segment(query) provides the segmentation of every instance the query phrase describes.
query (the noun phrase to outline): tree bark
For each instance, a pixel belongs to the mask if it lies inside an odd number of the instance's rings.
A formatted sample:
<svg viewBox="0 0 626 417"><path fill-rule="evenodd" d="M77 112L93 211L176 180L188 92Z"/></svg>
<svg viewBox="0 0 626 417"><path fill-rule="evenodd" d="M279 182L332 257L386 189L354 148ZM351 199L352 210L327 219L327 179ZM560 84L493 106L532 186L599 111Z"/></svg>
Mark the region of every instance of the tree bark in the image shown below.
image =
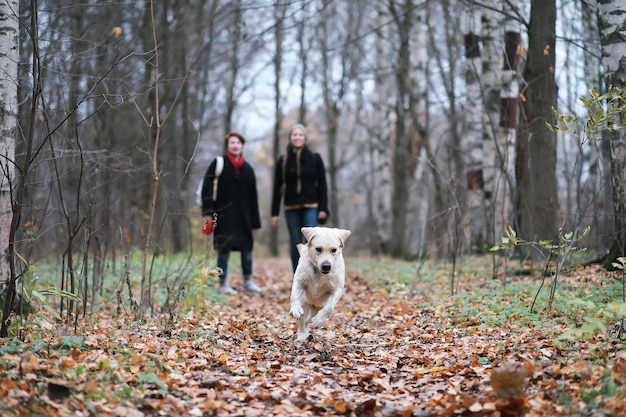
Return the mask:
<svg viewBox="0 0 626 417"><path fill-rule="evenodd" d="M602 50L602 62L604 69L605 79L608 89L615 87L623 92L626 87L626 57L624 53L626 46L626 6L622 0L599 0L599 22ZM614 207L614 219L615 235L605 264L610 265L615 258L626 255L626 130L619 129L610 132L613 191Z"/></svg>
<svg viewBox="0 0 626 417"><path fill-rule="evenodd" d="M235 0L232 5L233 15L233 21L229 28L228 38L231 48L228 59L230 65L225 76L226 111L224 114L224 133L233 130L232 122L236 106L237 106L236 85L238 78L238 73L240 69L240 62L239 51L242 40L244 27L242 16L241 0Z"/></svg>
<svg viewBox="0 0 626 417"><path fill-rule="evenodd" d="M591 217L592 242L591 246L596 249L596 253L606 254L609 250L614 237L613 212L613 202L611 172L611 144L607 133L603 132L601 142L589 142L581 144L582 161L589 165L587 178L582 184L577 203L584 216L587 212ZM594 89L601 94L605 92L605 88L601 64L602 52L598 22L598 7L595 0L581 0L583 31L584 72L586 85L588 90ZM581 174L585 173L583 168Z"/></svg>
<svg viewBox="0 0 626 417"><path fill-rule="evenodd" d="M337 141L338 125L341 114L341 103L343 98L345 78L344 70L345 66L340 67L341 74L336 86L332 75L335 70L336 63L329 47L331 31L329 27L334 23L338 13L331 4L325 4L319 14L321 18L319 36L321 59L322 96L324 105L324 116L326 128L326 139L328 152L326 162L326 168L328 177L329 195L329 209L332 215L331 222L337 226L337 219L340 215L337 194ZM343 55L342 60L347 58Z"/></svg>
<svg viewBox="0 0 626 417"><path fill-rule="evenodd" d="M8 261L9 234L11 229L12 213L12 189L15 185L14 180L15 140L17 120L17 75L19 58L18 47L18 7L20 3L16 0L0 3L0 19L3 29L0 33L0 71L3 75L0 79L0 210L0 281L6 281L10 276Z"/></svg>
<svg viewBox="0 0 626 417"><path fill-rule="evenodd" d="M19 33L18 14L19 1L15 0L10 0L0 3L0 23L2 27L0 34L0 87L0 282L6 283L6 289L3 302L4 306L0 331L0 337L6 337L8 328L8 318L12 309L16 291L16 281L14 263L14 238L18 219L14 218L13 207L13 191L15 187L15 148L18 104L17 99L17 90L18 82L17 78L19 57L18 40Z"/></svg>
<svg viewBox="0 0 626 417"><path fill-rule="evenodd" d="M283 32L284 20L286 12L286 7L282 5L280 1L276 1L274 5L275 30L274 35L274 55L273 66L275 79L274 80L274 103L275 115L272 146L273 158L275 164L280 153L280 137L282 122L282 110L281 106L282 98L281 84L283 45ZM278 228L270 228L270 239L269 248L271 256L278 256L279 252L278 247ZM275 177L273 180L276 181Z"/></svg>
<svg viewBox="0 0 626 417"><path fill-rule="evenodd" d="M465 159L467 200L466 206L467 214L464 218L464 228L467 232L471 248L478 245L486 239L484 226L486 221L485 214L483 174L482 168L483 154L482 144L483 132L482 120L483 108L482 91L480 79L482 67L480 44L481 25L479 12L476 7L470 5L467 11L465 38L465 56L466 60L465 77L466 86L465 125L462 147Z"/></svg>
<svg viewBox="0 0 626 417"><path fill-rule="evenodd" d="M498 4L495 0L487 0L482 17L481 39L483 44L482 59L482 75L481 79L484 108L482 115L483 124L482 128L483 142L482 180L486 202L485 221L488 226L484 240L494 242L495 206L494 197L497 192L496 188L498 163L497 135L500 115L500 106L501 50L498 45L500 38L496 36L501 26L499 19L501 15L497 10Z"/></svg>
<svg viewBox="0 0 626 417"><path fill-rule="evenodd" d="M407 162L408 188L407 192L409 196L419 195L423 185L421 178L428 170L420 168L419 164L424 154L431 154L432 147L428 139L428 119L429 53L429 41L430 35L428 23L432 8L426 5L413 8L409 31L410 29L409 84L410 88L409 97L407 144L406 152L408 157ZM407 205L405 258L414 258L418 256L423 256L426 249L424 238L428 214L426 203L415 199L407 199ZM450 109L448 113L456 121L451 125L455 126L457 119L455 113L457 109L455 102L456 95L451 95L450 91L455 89L453 76L445 84L446 97L450 100ZM452 139L453 143L457 143L457 128L453 127ZM438 164L431 158L428 164L434 174L433 168ZM444 9L444 13L446 25L450 20L450 15L446 13L448 9ZM446 199L441 195L437 195L434 200L441 201ZM453 44L446 35L446 44L449 48ZM442 178L437 168L435 182ZM435 207L435 212L439 213L444 211L439 207ZM453 145L454 150L458 150L458 145ZM449 5L447 0L442 7ZM454 156L460 153L453 151ZM436 192L442 189L437 187Z"/></svg>
<svg viewBox="0 0 626 417"><path fill-rule="evenodd" d="M405 248L405 237L407 213L408 165L406 150L408 146L408 136L407 121L408 109L404 106L409 100L410 86L409 82L410 78L410 40L409 40L411 16L410 0L406 0L401 10L392 9L392 17L397 25L399 40L397 60L395 71L397 94L395 106L395 130L393 150L392 178L393 176L391 205L392 211L392 225L391 256L400 258L404 256Z"/></svg>
<svg viewBox="0 0 626 417"><path fill-rule="evenodd" d="M518 117L517 112L518 106L519 86L517 77L520 58L519 48L521 43L520 22L520 6L518 0L510 0L505 2L504 15L504 50L501 77L501 92L500 121L496 133L496 153L494 162L496 175L494 184L493 205L493 219L492 232L488 235L490 242L497 243L504 234L505 226L511 226L514 220L513 213L513 196L515 184L515 130L518 124Z"/></svg>
<svg viewBox="0 0 626 417"><path fill-rule="evenodd" d="M556 133L547 129L546 123L554 124L553 108L557 105L557 90L554 77L556 5L554 0L532 0L529 30L529 45L526 64L522 75L527 87L522 91L525 96L521 108L522 112L518 132L516 171L518 190L516 202L520 237L529 241L550 240L558 237L559 206L556 177ZM531 252L531 248L525 247L520 249L524 256L535 256L540 254Z"/></svg>
<svg viewBox="0 0 626 417"><path fill-rule="evenodd" d="M391 239L391 178L390 131L391 109L388 103L391 92L391 86L385 69L388 64L390 53L389 28L387 24L389 17L385 0L376 0L377 5L375 52L375 87L374 94L376 106L374 112L371 140L369 144L369 178L368 183L372 185L367 190L368 214L367 224L372 225L372 232L368 244L370 252L374 255L380 255L388 252Z"/></svg>

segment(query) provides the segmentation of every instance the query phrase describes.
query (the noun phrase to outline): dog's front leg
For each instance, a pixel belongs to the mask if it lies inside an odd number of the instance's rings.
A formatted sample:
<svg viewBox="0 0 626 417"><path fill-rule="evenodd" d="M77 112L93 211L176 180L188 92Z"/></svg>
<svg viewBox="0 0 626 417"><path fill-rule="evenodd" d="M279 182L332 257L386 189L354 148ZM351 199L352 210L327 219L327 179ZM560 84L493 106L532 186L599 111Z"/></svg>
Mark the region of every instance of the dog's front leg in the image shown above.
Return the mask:
<svg viewBox="0 0 626 417"><path fill-rule="evenodd" d="M342 289L335 289L329 297L324 305L317 313L313 318L310 323L310 327L316 327L322 325L330 316L334 311L334 309L340 298L342 294Z"/></svg>
<svg viewBox="0 0 626 417"><path fill-rule="evenodd" d="M304 289L300 281L294 281L292 287L291 295L290 300L290 309L289 314L298 320L303 316L304 312L301 300L304 298Z"/></svg>
<svg viewBox="0 0 626 417"><path fill-rule="evenodd" d="M311 320L312 313L310 304L305 304L303 313L301 317L297 319L298 327L296 338L299 341L303 341L307 339L309 335L309 324Z"/></svg>

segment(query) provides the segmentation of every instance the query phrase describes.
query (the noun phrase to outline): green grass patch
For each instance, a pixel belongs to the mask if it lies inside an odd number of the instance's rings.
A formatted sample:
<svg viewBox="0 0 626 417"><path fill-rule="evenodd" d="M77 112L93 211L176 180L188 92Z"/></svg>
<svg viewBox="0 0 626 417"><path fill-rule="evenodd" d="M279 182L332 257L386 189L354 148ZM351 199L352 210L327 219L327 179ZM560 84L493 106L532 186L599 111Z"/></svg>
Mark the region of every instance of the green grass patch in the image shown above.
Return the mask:
<svg viewBox="0 0 626 417"><path fill-rule="evenodd" d="M360 272L372 289L382 289L393 297L423 297L419 299L420 306L434 306L446 303L448 317L459 326L495 327L540 329L557 337L568 337L585 338L606 331L626 315L626 305L620 302L622 295L622 285L620 280L609 276L606 272L599 271L592 276L588 274L572 275L565 274L557 280L552 307L548 310L552 280L548 276L542 284L541 274L516 276L508 274L504 279L490 279L493 269L492 256L471 257L454 267L450 262L429 262L420 263L382 258L376 260L359 258L350 260L350 267ZM452 296L452 278L454 278L455 291ZM575 329L570 333L564 333L564 329Z"/></svg>

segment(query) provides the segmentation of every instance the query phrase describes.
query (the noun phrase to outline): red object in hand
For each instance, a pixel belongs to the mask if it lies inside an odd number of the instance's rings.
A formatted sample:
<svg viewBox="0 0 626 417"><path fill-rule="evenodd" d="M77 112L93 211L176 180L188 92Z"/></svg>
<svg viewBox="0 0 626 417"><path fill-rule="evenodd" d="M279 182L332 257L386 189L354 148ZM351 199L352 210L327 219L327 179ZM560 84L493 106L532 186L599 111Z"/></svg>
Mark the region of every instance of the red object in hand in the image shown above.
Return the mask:
<svg viewBox="0 0 626 417"><path fill-rule="evenodd" d="M210 235L212 232L214 228L213 222L211 218L204 218L204 221L202 226L202 230L203 234L208 235Z"/></svg>

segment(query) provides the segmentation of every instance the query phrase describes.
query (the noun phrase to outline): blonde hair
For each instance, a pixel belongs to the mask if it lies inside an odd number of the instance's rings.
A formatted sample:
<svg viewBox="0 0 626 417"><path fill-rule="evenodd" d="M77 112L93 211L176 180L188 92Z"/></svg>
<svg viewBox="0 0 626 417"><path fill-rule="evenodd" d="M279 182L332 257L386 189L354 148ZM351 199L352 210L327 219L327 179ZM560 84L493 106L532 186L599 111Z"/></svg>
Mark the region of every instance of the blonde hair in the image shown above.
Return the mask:
<svg viewBox="0 0 626 417"><path fill-rule="evenodd" d="M299 123L297 123L293 125L288 132L288 136L287 137L290 144L290 142L291 136L295 130L302 130L302 133L303 131L305 138L305 142L308 138L306 129L304 125Z"/></svg>
<svg viewBox="0 0 626 417"><path fill-rule="evenodd" d="M284 196L284 194L286 183L285 177L286 173L286 169L287 159L290 153L290 149L293 149L291 142L291 137L292 133L296 130L301 130L304 134L305 140L305 144L308 139L306 129L303 124L295 123L290 129L288 133L288 139L287 152L284 154L282 164L282 173L283 183L281 188L281 192ZM301 149L296 150L296 161L297 181L297 185L296 187L299 194L301 192L300 163Z"/></svg>

